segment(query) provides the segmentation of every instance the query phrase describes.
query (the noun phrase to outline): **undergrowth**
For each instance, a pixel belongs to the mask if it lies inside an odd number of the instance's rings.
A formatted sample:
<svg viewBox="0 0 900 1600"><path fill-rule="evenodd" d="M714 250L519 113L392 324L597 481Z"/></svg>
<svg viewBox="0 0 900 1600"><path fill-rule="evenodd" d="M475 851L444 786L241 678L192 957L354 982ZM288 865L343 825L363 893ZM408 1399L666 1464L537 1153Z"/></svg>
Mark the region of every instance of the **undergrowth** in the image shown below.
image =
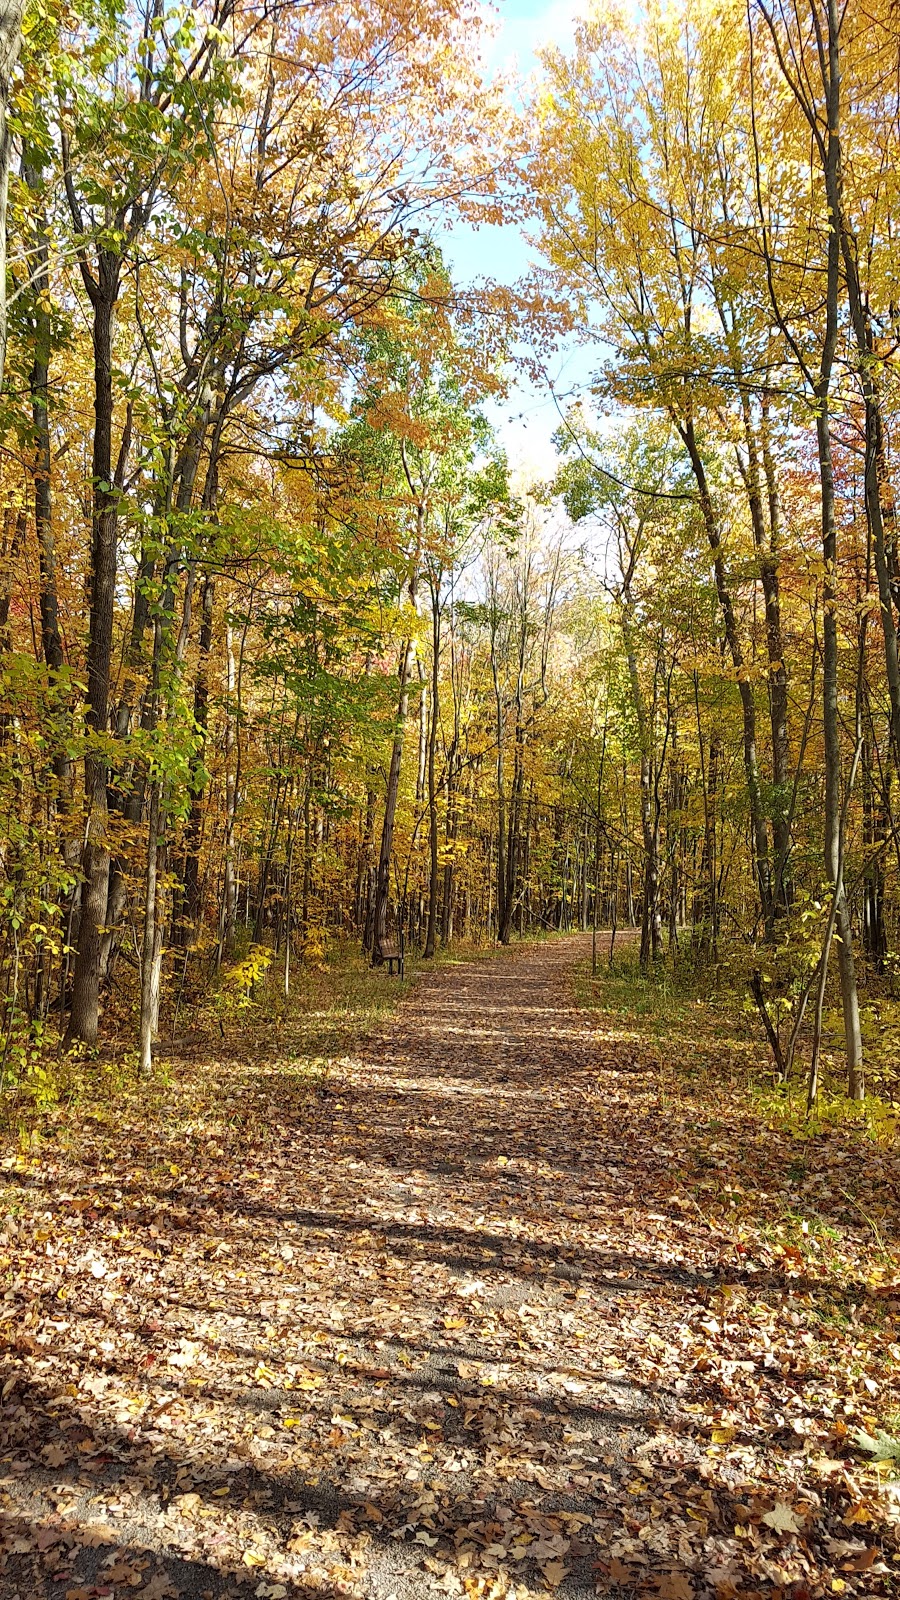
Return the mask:
<svg viewBox="0 0 900 1600"><path fill-rule="evenodd" d="M22 1142L66 1137L73 1124L87 1120L114 1133L125 1119L183 1134L187 1126L219 1127L224 1140L264 1119L276 1076L297 1107L326 1084L334 1061L347 1052L352 1041L392 1012L412 980L411 968L402 982L372 967L356 946L336 947L329 960L294 970L289 998L284 996L282 971L252 948L224 970L219 982L168 1020L159 1038L153 1074L140 1080L137 1075L137 1053L122 1024L104 1048L64 1053L50 1043L43 1053L39 1078L25 1075L10 1086L0 1105L4 1131Z"/></svg>
<svg viewBox="0 0 900 1600"><path fill-rule="evenodd" d="M666 1049L661 1073L677 1062L676 1077L706 1095L730 1104L735 1096L746 1097L760 1114L807 1139L838 1129L894 1144L900 1125L900 1001L880 991L876 982L861 997L868 1094L863 1102L848 1101L844 1089L841 1021L836 1005L825 1010L820 1091L812 1114L806 1112L807 1037L802 1035L790 1082L779 1083L759 1020L746 988L744 952L724 952L721 959L702 966L683 951L642 970L634 937L617 944L611 964L606 943L599 944L596 976L585 962L576 973L576 992L580 1004L601 1009L627 1031Z"/></svg>
<svg viewBox="0 0 900 1600"><path fill-rule="evenodd" d="M22 1146L71 1139L77 1125L87 1122L114 1135L124 1120L174 1137L191 1129L218 1129L223 1148L253 1128L262 1129L276 1099L282 1108L287 1096L299 1121L309 1097L329 1095L332 1069L362 1037L394 1012L421 970L511 954L531 937L502 949L493 943L457 942L426 963L417 949L408 947L404 980L373 966L356 941L334 944L292 970L289 997L284 994L283 966L268 947L246 942L215 977L196 969L191 980L180 985L172 1015L164 1018L151 1076L139 1080L133 1008L123 1008L103 1020L108 1037L101 1047L62 1051L59 1033L51 1028L23 1071L9 1078L0 1100L0 1133Z"/></svg>

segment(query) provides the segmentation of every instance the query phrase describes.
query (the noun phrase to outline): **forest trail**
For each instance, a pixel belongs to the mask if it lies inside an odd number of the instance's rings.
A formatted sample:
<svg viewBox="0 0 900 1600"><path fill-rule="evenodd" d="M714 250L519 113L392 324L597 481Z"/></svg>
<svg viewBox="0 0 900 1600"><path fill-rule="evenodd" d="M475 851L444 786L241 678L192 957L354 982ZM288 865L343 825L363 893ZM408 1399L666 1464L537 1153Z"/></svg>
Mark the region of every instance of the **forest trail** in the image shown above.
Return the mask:
<svg viewBox="0 0 900 1600"><path fill-rule="evenodd" d="M396 1015L334 1071L313 1098L260 1126L241 1160L189 1141L179 1163L123 1125L118 1148L6 1170L21 1205L5 1236L20 1272L6 1300L2 1472L7 1565L0 1579L3 1599L255 1595L422 1600L431 1595L658 1595L663 1600L881 1592L890 1535L846 1462L821 1463L834 1406L803 1331L828 1287L784 1260L736 1245L678 1180L700 1148L698 1112L673 1104L647 1042L575 1006L572 967L590 955L590 936L575 936L422 975ZM768 1183L773 1140L761 1128L748 1163Z"/></svg>

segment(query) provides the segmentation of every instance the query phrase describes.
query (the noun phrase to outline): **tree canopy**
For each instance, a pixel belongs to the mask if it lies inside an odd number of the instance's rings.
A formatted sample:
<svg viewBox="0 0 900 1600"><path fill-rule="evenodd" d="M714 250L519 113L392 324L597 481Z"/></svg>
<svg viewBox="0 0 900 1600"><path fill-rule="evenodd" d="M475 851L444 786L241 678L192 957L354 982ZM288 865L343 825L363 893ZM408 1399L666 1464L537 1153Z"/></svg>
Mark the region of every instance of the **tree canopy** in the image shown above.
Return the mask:
<svg viewBox="0 0 900 1600"><path fill-rule="evenodd" d="M547 50L527 105L481 63L487 22L479 8L446 0L354 6L54 4L9 11L7 66L0 65L8 183L0 664L1 942L5 1081L25 1081L36 1045L58 1035L70 1049L136 1029L142 1072L178 996L207 993L255 952L284 972L354 938L378 961L400 935L430 957L455 940L639 923L644 964L713 965L751 995L778 1074L790 1075L799 1044L812 1099L834 1002L842 1019L848 1094L863 1097L866 1020L892 978L897 926L900 570L895 511L897 34L890 7L681 4L627 17L605 7L577 22L572 48ZM584 343L593 380L560 409L556 477L542 484L505 460L494 405L559 337ZM453 225L522 224L541 254L528 282L457 285L439 242Z"/></svg>

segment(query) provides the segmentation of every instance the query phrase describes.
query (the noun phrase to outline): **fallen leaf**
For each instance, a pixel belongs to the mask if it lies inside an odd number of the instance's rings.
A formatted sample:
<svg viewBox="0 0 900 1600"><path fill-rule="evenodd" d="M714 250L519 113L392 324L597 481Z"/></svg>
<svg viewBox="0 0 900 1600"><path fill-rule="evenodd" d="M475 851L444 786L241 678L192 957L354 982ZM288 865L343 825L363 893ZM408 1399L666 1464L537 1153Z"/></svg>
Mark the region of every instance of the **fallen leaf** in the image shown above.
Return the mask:
<svg viewBox="0 0 900 1600"><path fill-rule="evenodd" d="M794 1534L800 1532L803 1526L803 1520L798 1518L790 1506L784 1502L777 1502L774 1508L763 1514L761 1521L775 1531Z"/></svg>
<svg viewBox="0 0 900 1600"><path fill-rule="evenodd" d="M143 1575L141 1569L126 1562L116 1561L104 1570L104 1578L110 1582L124 1584L135 1588L141 1584Z"/></svg>
<svg viewBox="0 0 900 1600"><path fill-rule="evenodd" d="M179 1600L180 1590L176 1588L172 1582L166 1574L160 1573L153 1576L143 1588L139 1591L138 1600Z"/></svg>
<svg viewBox="0 0 900 1600"><path fill-rule="evenodd" d="M550 1586L554 1588L559 1586L569 1570L560 1561L550 1561L543 1565L541 1570L545 1579Z"/></svg>
<svg viewBox="0 0 900 1600"><path fill-rule="evenodd" d="M661 1575L656 1581L657 1592L661 1600L693 1600L694 1594L694 1587L692 1582L684 1572L673 1572Z"/></svg>
<svg viewBox="0 0 900 1600"><path fill-rule="evenodd" d="M618 1557L614 1557L608 1564L599 1562L594 1565L604 1572L614 1584L625 1587L631 1587L635 1581L634 1570L623 1563Z"/></svg>

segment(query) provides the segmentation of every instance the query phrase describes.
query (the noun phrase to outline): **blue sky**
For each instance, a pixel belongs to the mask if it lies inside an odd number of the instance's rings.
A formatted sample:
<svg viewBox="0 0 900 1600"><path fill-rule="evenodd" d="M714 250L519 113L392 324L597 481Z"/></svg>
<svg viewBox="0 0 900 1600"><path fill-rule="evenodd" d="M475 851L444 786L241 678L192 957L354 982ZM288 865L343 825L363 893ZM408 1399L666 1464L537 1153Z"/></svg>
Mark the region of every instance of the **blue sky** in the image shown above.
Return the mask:
<svg viewBox="0 0 900 1600"><path fill-rule="evenodd" d="M501 71L523 87L539 67L537 52L545 45L567 46L572 40L576 17L587 8L583 0L495 0L496 33L485 63L489 71ZM539 257L520 228L509 225L479 228L458 224L438 237L453 277L462 287L482 277L507 284L515 283ZM514 466L538 476L550 476L555 465L551 439L559 418L552 394L535 389L524 377L514 379L507 401L486 407ZM574 345L559 351L549 374L558 395L588 382L592 363L589 352Z"/></svg>

